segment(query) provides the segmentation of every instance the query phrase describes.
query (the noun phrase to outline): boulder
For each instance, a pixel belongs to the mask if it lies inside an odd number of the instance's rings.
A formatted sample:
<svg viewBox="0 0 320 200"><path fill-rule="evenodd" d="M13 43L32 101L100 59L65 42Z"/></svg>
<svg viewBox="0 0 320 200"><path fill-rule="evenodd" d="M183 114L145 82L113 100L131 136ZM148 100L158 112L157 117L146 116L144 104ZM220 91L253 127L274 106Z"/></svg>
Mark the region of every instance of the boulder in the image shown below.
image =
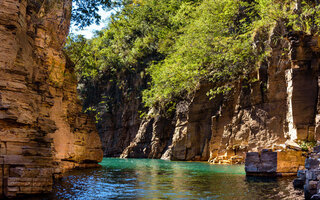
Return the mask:
<svg viewBox="0 0 320 200"><path fill-rule="evenodd" d="M260 152L249 152L246 154L245 167L246 174L249 175L273 176L294 175L297 173L300 168L304 166L305 157L303 155L301 151L288 151L274 152L271 150L267 150L265 149ZM300 170L299 180L297 180L297 184L301 182L300 180L303 180L305 172ZM313 175L316 175L315 171Z"/></svg>

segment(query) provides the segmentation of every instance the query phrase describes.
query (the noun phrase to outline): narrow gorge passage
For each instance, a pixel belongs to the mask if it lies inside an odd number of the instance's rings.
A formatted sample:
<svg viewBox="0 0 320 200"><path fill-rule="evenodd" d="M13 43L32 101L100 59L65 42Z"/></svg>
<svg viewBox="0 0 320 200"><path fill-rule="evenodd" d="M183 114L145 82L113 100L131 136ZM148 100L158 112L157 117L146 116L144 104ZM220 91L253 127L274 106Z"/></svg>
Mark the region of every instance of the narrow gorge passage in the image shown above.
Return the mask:
<svg viewBox="0 0 320 200"><path fill-rule="evenodd" d="M158 198L261 199L302 199L317 194L320 188L318 173L320 154L317 150L320 137L320 3L314 0L277 1L272 0L43 0L0 0L0 198L81 199L129 198L134 199ZM105 27L96 31L91 38L79 35L78 29L99 23ZM297 172L304 191L293 188L292 182Z"/></svg>

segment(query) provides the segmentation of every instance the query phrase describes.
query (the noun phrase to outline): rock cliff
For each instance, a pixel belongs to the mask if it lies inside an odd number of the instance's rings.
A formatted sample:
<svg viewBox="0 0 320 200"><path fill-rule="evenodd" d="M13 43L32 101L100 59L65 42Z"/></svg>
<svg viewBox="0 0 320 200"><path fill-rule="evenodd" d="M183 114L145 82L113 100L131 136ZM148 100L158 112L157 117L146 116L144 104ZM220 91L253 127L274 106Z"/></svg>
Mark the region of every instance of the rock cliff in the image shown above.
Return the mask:
<svg viewBox="0 0 320 200"><path fill-rule="evenodd" d="M103 145L104 155L107 157L119 157L125 148L130 145L130 143L135 137L139 129L139 126L142 120L139 117L139 110L143 110L143 106L141 102L141 88L146 88L146 80L140 77L139 73L135 74L131 72L126 71L117 73L117 79L122 81L119 85L109 77L105 77L104 83L98 85L99 88L94 97L97 101L92 104L98 105L98 110L102 113L97 125ZM105 111L105 107L103 104L99 109L99 101L104 101L108 103L108 111ZM122 84L122 88L118 87ZM103 98L100 96L106 96Z"/></svg>
<svg viewBox="0 0 320 200"><path fill-rule="evenodd" d="M95 126L87 116L81 113L82 108L77 96L76 89L77 85L72 66L68 61L62 50L69 28L71 12L71 0L54 1L44 0L1 0L0 15L0 146L0 196L12 197L27 194L43 193L51 191L54 177L67 170L77 167L94 167L102 158L102 154L100 138L95 130Z"/></svg>
<svg viewBox="0 0 320 200"><path fill-rule="evenodd" d="M127 147L122 147L121 157L126 158L134 157L151 158L159 158L175 160L207 160L217 163L235 163L243 161L246 152L253 151L257 152L267 148L272 149L286 149L286 142L299 141L311 141L319 138L319 99L318 95L319 85L319 37L289 30L280 20L276 25L268 30L258 30L254 37L254 46L259 51L268 51L269 55L257 66L257 70L251 74L249 78L238 80L230 84L232 89L228 94L218 96L211 99L205 94L213 87L212 83L202 82L191 96L177 104L175 116L165 117L159 111L151 110L148 117L143 119L138 130L134 133L130 133L130 137L135 136ZM101 137L109 137L108 143L103 143L105 149L109 149L109 144L116 142L104 131L100 131ZM119 137L127 134L123 132ZM140 121L136 120L136 126ZM108 155L113 153L108 151Z"/></svg>

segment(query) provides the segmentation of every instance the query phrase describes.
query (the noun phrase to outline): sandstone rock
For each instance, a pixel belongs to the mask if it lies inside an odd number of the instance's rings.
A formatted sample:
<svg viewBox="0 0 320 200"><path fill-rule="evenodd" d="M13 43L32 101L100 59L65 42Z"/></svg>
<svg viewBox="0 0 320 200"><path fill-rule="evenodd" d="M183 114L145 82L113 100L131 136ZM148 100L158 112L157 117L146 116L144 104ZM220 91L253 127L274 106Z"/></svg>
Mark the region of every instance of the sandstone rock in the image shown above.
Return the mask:
<svg viewBox="0 0 320 200"><path fill-rule="evenodd" d="M175 115L177 119L168 119L163 117L158 113L153 113L154 118L144 120L141 124L138 132L133 141L124 151L121 155L121 157L159 158L175 160L190 160L207 161L209 158L209 144L211 133L210 119L213 114L218 108L219 104L215 104L214 102L207 104L205 102L209 101L209 97L205 94L209 87L210 89L210 84L204 83L202 88L190 101L183 101L178 103Z"/></svg>
<svg viewBox="0 0 320 200"><path fill-rule="evenodd" d="M303 188L304 188L305 199L316 199L319 197L320 191L320 173L319 158L319 154L312 152L313 153L309 153L309 157L306 159L305 163L306 169L304 170L299 170L297 176L298 174L298 176L297 180L296 178L293 183L295 187L300 187L302 183L303 184L304 184Z"/></svg>
<svg viewBox="0 0 320 200"><path fill-rule="evenodd" d="M228 163L238 159L247 157L251 164L246 165L247 171L286 174L294 173L303 167L303 159L300 146L292 141L303 140L311 140L320 138L320 95L319 57L318 36L305 34L288 30L284 22L279 21L273 28L270 33L259 34L253 39L256 46L261 52L265 48L270 48L270 56L262 62L257 71L252 72L249 77L258 81L252 82L242 78L229 83L231 90L226 94L211 99L205 94L216 85L204 81L199 84L194 93L176 105L177 112L171 116L164 117L160 111L153 113L152 117L139 120L136 114L142 101L134 101L131 106L127 106L128 102L121 97L119 90L110 86L100 89L109 94L116 93L121 104L104 116L105 121L98 125L103 143L105 155L112 156L154 158L160 158L174 160L208 160L213 163ZM134 76L133 80L126 80L134 85L142 86L144 81ZM14 118L15 116L10 113L4 112L3 117ZM272 149L278 152L260 152L264 149ZM305 166L310 169L312 164L308 161ZM245 154L252 151L262 154ZM0 87L9 87L2 83ZM22 120L28 121L28 116Z"/></svg>
<svg viewBox="0 0 320 200"><path fill-rule="evenodd" d="M305 157L302 151L284 151L280 152L277 152L277 173L279 173L284 175L288 174L287 175L291 174L291 175L295 174L299 171L300 167L304 168L306 158Z"/></svg>
<svg viewBox="0 0 320 200"><path fill-rule="evenodd" d="M246 156L245 166L245 170L246 172L250 172L254 173L259 172L259 167L261 162L259 153L257 152L248 152Z"/></svg>
<svg viewBox="0 0 320 200"><path fill-rule="evenodd" d="M293 175L297 173L299 169L299 167L304 165L305 157L303 156L301 151L290 151L274 152L270 150L265 149L260 152L248 152L246 156L245 165L245 170L247 175L258 175L262 176L277 175L283 176L284 175ZM297 181L297 185L303 180L304 173L307 173L300 170L299 173L299 178ZM316 172L312 172L314 173L310 176L317 176Z"/></svg>
<svg viewBox="0 0 320 200"><path fill-rule="evenodd" d="M245 170L248 176L249 175L257 175L261 174L262 175L266 175L270 174L271 175L276 173L277 171L277 153L272 151L264 150L265 151L261 151L261 153L256 152L252 152L248 153L247 154L245 162Z"/></svg>
<svg viewBox="0 0 320 200"><path fill-rule="evenodd" d="M292 141L286 141L285 144L287 148L299 151L301 151L301 147L296 143Z"/></svg>
<svg viewBox="0 0 320 200"><path fill-rule="evenodd" d="M54 174L83 165L97 166L102 157L101 143L94 125L88 117L80 112L82 110L76 92L76 81L73 75L73 66L66 62L66 58L62 50L69 30L71 11L71 0L55 1L44 1L42 5L37 1L28 1L2 0L0 10L0 113L0 196L13 197L17 195L51 192Z"/></svg>
<svg viewBox="0 0 320 200"><path fill-rule="evenodd" d="M305 168L309 170L312 169L317 169L319 167L320 161L319 159L311 158L307 158L305 162Z"/></svg>

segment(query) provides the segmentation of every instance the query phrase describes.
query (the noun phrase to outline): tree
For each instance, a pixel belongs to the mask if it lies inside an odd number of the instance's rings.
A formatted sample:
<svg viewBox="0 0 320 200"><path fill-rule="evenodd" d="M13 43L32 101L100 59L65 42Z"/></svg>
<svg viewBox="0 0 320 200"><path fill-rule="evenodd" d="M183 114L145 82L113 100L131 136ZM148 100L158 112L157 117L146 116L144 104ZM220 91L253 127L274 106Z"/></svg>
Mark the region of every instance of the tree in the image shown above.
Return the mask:
<svg viewBox="0 0 320 200"><path fill-rule="evenodd" d="M80 27L96 22L100 20L98 13L99 7L110 9L116 6L121 6L118 12L110 17L110 22L106 28L98 33L95 38L88 40L80 37L72 39L66 48L70 57L75 63L81 85L81 94L87 103L87 107L99 107L100 102L112 102L103 96L114 96L104 93L104 85L111 85L124 96L133 92L143 99L144 103L147 107L165 107L173 102L186 98L198 86L201 81L211 81L214 86L208 93L213 96L220 94L227 94L233 81L240 78L248 78L250 74L268 54L268 49L263 48L258 51L254 46L255 33L268 32L279 21L285 22L288 30L301 31L308 33L317 33L320 26L320 6L316 0L201 0L84 0L74 0L75 4L74 15L74 20ZM134 87L133 77L140 77L144 81L149 82ZM295 7L299 10L300 14L295 13ZM109 107L117 104L115 100ZM98 103L91 99L99 101Z"/></svg>
<svg viewBox="0 0 320 200"><path fill-rule="evenodd" d="M91 25L91 24L95 23L99 24L101 20L101 16L99 14L99 9L104 9L106 10L115 8L120 7L123 3L127 3L129 1L117 0L73 0L73 3L72 20L75 24L77 26L80 28Z"/></svg>

